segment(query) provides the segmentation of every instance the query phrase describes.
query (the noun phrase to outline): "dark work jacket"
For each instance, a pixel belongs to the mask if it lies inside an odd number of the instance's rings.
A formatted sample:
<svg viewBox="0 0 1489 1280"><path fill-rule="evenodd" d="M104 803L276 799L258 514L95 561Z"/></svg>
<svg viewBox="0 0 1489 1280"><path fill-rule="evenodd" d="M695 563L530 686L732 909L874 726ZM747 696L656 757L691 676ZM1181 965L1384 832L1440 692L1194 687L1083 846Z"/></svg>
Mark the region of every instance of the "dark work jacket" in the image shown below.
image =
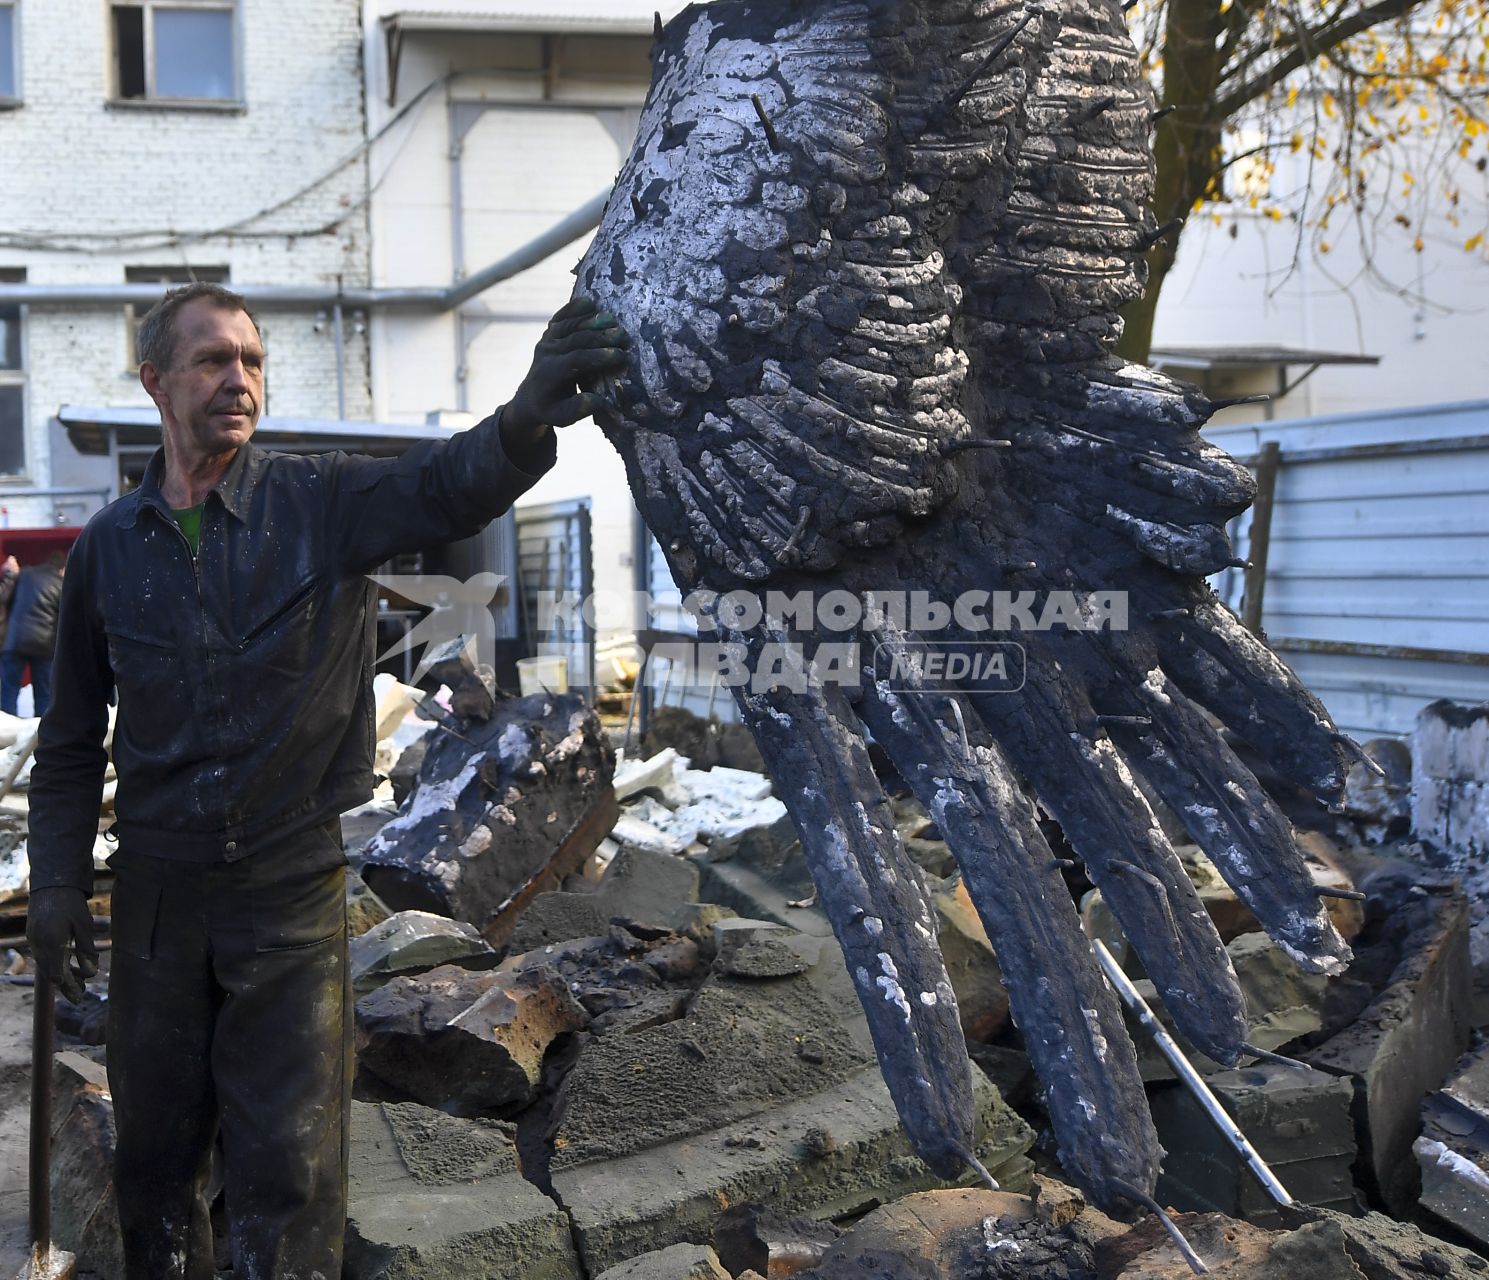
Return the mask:
<svg viewBox="0 0 1489 1280"><path fill-rule="evenodd" d="M21 570L13 595L3 645L3 652L14 652L30 658L44 659L52 656L57 632L60 599L63 591L63 575L51 565L38 565Z"/></svg>
<svg viewBox="0 0 1489 1280"><path fill-rule="evenodd" d="M91 887L110 692L118 690L112 753L118 780L115 804L120 852L197 861L238 860L282 837L332 818L369 798L373 786L375 586L365 575L395 554L469 536L505 510L553 464L553 438L530 472L504 455L498 415L447 440L419 442L396 460L332 454L288 456L245 445L206 500L196 559L160 492L164 452L155 454L138 489L107 506L90 520L74 546L65 575L51 705L42 720L30 792L31 887Z"/></svg>

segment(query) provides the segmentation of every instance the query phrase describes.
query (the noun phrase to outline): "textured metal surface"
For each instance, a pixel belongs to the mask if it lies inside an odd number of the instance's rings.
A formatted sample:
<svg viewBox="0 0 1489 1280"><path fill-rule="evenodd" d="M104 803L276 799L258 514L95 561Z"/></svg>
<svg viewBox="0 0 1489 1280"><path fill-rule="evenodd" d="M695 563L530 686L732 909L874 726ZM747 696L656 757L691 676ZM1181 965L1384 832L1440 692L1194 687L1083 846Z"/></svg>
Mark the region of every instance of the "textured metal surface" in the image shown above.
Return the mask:
<svg viewBox="0 0 1489 1280"><path fill-rule="evenodd" d="M1286 821L1214 729L1213 715L1323 796L1338 792L1350 754L1316 701L1203 583L1234 557L1224 528L1253 498L1250 474L1197 433L1212 408L1197 390L1112 357L1119 308L1143 288L1143 253L1161 233L1150 215L1152 98L1115 2L1062 0L1038 8L987 0L721 0L685 12L663 32L636 145L578 275L578 288L618 315L636 339L632 363L601 425L623 456L638 504L682 590L925 592L947 603L969 592L1127 593L1130 626L1096 631L1080 620L1020 633L1026 679L1012 695L936 679L841 688L791 676L733 690L793 817L870 1022L883 1071L919 1153L942 1173L958 1168L973 1144L965 1052L921 877L900 843L864 744L865 723L941 826L998 949L1015 1016L1046 1086L1064 1165L1102 1205L1152 1189L1160 1155L1118 1005L1085 944L1033 798L1054 817L1118 916L1184 1035L1215 1059L1233 1062L1245 1035L1244 1006L1223 948L1134 776L1138 772L1170 804L1276 939L1305 967L1335 972L1349 955L1318 902ZM812 639L812 627L767 615L750 626L715 614L717 629L761 667L777 645ZM926 638L915 622L850 633L868 673L876 647L911 650ZM958 620L934 632L937 641L985 640Z"/></svg>

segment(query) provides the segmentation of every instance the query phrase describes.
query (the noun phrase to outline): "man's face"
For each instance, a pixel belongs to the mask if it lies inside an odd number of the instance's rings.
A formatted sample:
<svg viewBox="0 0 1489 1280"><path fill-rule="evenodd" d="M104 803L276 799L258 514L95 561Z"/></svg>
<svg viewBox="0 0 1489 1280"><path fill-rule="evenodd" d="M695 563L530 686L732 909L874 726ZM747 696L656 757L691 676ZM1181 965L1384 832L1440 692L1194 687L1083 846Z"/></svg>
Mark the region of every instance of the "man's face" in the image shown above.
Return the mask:
<svg viewBox="0 0 1489 1280"><path fill-rule="evenodd" d="M176 347L170 368L160 369L149 363L141 366L141 381L161 411L164 431L179 453L210 456L234 450L250 440L262 410L265 353L254 323L246 313L225 308L199 298L185 305L175 318Z"/></svg>

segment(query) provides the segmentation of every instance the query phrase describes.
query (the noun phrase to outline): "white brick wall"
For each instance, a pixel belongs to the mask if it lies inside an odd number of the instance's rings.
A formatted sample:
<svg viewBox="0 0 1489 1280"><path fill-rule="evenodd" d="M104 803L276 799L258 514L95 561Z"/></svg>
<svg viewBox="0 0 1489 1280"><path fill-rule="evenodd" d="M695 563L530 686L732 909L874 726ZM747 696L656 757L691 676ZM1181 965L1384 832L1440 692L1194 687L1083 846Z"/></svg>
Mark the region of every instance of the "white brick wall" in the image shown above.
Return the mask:
<svg viewBox="0 0 1489 1280"><path fill-rule="evenodd" d="M25 267L29 283L123 283L126 266L228 265L232 285L367 284L366 168L359 157L302 197L232 234L181 243L159 243L231 225L285 199L322 176L358 147L364 137L360 0L239 0L238 28L243 107L231 111L112 104L110 8L103 0L19 0L24 106L0 113L0 150L6 174L0 185L0 267ZM147 404L127 360L123 308L31 307L26 324L28 379L27 484L50 483L47 421L60 404ZM330 418L337 415L336 362L331 326L316 334L312 312L265 311L270 412ZM347 417L371 417L367 345L347 320ZM160 233L131 243L91 242L103 252L51 251L24 240L137 231ZM48 505L11 503L12 525L45 518Z"/></svg>

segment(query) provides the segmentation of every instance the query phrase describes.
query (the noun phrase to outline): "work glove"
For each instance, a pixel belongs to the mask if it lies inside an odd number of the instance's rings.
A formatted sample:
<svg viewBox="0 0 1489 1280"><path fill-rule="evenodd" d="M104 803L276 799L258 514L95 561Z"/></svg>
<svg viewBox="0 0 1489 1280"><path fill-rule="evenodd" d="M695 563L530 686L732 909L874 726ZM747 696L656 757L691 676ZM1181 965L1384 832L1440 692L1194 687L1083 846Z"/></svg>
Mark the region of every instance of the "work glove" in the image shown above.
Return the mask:
<svg viewBox="0 0 1489 1280"><path fill-rule="evenodd" d="M98 954L93 937L93 924L87 895L81 889L65 886L34 889L29 896L27 916L27 939L31 948L38 979L58 985L63 996L73 1003L80 1003L84 994L84 982L98 972ZM73 963L69 964L69 942L71 946Z"/></svg>
<svg viewBox="0 0 1489 1280"><path fill-rule="evenodd" d="M631 340L611 314L599 312L593 301L579 296L555 313L537 346L531 368L502 414L503 443L512 451L529 453L541 447L549 428L569 425L592 415L609 402L602 393L582 391L581 384L592 385L625 368Z"/></svg>

